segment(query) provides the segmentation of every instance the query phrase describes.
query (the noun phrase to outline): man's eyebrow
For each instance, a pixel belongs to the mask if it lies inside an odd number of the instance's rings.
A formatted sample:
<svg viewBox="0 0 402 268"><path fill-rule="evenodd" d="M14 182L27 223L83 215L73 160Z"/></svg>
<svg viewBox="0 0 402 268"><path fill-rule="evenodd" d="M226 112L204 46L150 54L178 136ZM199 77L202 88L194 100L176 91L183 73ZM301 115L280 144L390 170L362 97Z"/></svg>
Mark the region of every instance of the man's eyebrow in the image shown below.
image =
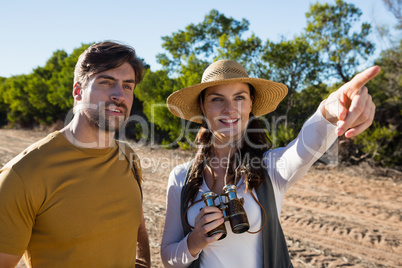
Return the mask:
<svg viewBox="0 0 402 268"><path fill-rule="evenodd" d="M111 76L107 75L100 75L95 79L105 79L110 80L117 81L117 79ZM128 80L123 80L123 83L131 83L135 84L135 80L133 79L126 79Z"/></svg>
<svg viewBox="0 0 402 268"><path fill-rule="evenodd" d="M97 79L102 79L115 80L113 81L118 80L113 77L108 75L100 75L95 78Z"/></svg>
<svg viewBox="0 0 402 268"><path fill-rule="evenodd" d="M134 83L135 85L135 80L133 79L129 79L127 80L123 80L124 83Z"/></svg>

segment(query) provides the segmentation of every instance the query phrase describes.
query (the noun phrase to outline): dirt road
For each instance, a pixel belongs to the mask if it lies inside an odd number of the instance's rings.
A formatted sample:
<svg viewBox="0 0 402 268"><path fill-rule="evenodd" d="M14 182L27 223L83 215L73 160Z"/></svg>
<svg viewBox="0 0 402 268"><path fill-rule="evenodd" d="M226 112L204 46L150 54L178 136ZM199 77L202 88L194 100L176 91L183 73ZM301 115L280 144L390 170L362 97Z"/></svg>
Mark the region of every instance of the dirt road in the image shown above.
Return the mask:
<svg viewBox="0 0 402 268"><path fill-rule="evenodd" d="M402 267L402 179L398 177L394 178L371 176L361 176L356 169L336 167L332 169L322 165L315 165L303 179L290 189L285 198L282 210L281 220L294 266L301 267ZM144 180L144 209L150 241L152 254L152 267L162 267L159 252L160 240L164 222L166 187L169 172L174 166L190 159L193 154L176 150L151 149L150 147L142 147L136 149L142 160ZM16 130L0 130L0 165L4 164L30 144L46 135L47 133ZM25 267L21 262L20 267Z"/></svg>

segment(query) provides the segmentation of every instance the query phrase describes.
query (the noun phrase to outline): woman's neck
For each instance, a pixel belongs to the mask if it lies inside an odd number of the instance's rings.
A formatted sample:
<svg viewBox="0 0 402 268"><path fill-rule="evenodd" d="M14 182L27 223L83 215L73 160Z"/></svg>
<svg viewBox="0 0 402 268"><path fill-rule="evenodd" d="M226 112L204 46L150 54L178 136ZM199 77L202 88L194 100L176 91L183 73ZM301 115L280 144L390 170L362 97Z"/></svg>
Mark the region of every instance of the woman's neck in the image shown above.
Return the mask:
<svg viewBox="0 0 402 268"><path fill-rule="evenodd" d="M232 157L236 152L239 148L241 148L243 144L243 140L239 141L236 141L232 143L225 142L219 139L214 138L216 139L213 140L212 150L211 152L213 156L214 157L220 160Z"/></svg>
<svg viewBox="0 0 402 268"><path fill-rule="evenodd" d="M235 164L230 159L235 155L238 148L233 146L227 145L225 147L219 146L221 147L216 147L214 146L211 151L210 159L209 160L209 165L216 173L221 174L226 172L229 163L229 161L231 165Z"/></svg>
<svg viewBox="0 0 402 268"><path fill-rule="evenodd" d="M228 145L221 145L217 146L215 144L214 147L212 149L211 156L215 158L220 160L228 158L229 157L227 156L232 157L235 151L236 150L233 150L232 146ZM230 151L230 156L229 154Z"/></svg>

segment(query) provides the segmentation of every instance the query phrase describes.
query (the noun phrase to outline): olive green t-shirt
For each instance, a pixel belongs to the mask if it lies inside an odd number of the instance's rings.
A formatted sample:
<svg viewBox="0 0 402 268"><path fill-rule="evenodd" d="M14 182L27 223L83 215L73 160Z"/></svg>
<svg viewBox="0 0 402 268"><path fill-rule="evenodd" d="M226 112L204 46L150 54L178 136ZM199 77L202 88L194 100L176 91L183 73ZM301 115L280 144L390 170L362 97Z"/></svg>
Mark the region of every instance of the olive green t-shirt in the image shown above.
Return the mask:
<svg viewBox="0 0 402 268"><path fill-rule="evenodd" d="M134 267L135 263L138 228L141 222L142 209L140 188L127 160L117 146L105 149L88 149L74 146L60 132L54 132L42 140L32 145L4 166L0 171L0 252L17 255L23 254L30 267Z"/></svg>

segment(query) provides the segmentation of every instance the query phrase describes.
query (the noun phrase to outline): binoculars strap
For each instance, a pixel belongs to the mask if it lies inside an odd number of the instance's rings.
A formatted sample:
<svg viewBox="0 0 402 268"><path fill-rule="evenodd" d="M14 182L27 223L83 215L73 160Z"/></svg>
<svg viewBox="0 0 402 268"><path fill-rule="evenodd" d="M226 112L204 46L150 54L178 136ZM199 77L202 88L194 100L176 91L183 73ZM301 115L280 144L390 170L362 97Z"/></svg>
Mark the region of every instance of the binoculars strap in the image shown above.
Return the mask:
<svg viewBox="0 0 402 268"><path fill-rule="evenodd" d="M189 224L187 218L187 213L190 208L197 203L201 202L203 200L201 199L200 199L192 203L191 204L191 205L187 207L184 213L183 220L184 218L184 222L188 228L189 227L190 229L194 229L194 227Z"/></svg>
<svg viewBox="0 0 402 268"><path fill-rule="evenodd" d="M251 234L255 234L261 231L265 226L267 222L267 216L265 210L262 205L255 196L253 192L251 190L249 191L253 198L257 203L260 207L263 212L264 216L264 223L261 228L257 231L246 231Z"/></svg>

